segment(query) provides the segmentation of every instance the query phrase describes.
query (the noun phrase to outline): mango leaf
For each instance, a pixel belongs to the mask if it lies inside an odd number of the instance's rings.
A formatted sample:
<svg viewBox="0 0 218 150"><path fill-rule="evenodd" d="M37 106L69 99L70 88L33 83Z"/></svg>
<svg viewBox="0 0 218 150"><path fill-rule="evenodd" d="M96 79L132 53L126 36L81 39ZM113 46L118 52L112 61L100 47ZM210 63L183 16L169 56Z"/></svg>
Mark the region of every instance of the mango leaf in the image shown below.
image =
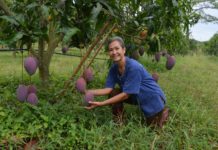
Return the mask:
<svg viewBox="0 0 218 150"><path fill-rule="evenodd" d="M172 0L173 5L174 7L178 7L178 2L176 0Z"/></svg>
<svg viewBox="0 0 218 150"><path fill-rule="evenodd" d="M7 16L3 15L4 16L0 16L0 18L4 19L6 21L15 25L19 25L19 23L14 19L15 18L11 16Z"/></svg>
<svg viewBox="0 0 218 150"><path fill-rule="evenodd" d="M5 44L9 45L14 43L21 39L22 38L24 34L22 32L18 32L13 34L12 35L12 36L5 40L0 41L0 44Z"/></svg>
<svg viewBox="0 0 218 150"><path fill-rule="evenodd" d="M139 26L139 22L135 20L134 19L134 24L137 26Z"/></svg>
<svg viewBox="0 0 218 150"><path fill-rule="evenodd" d="M97 16L98 16L102 9L102 5L99 3L97 3L96 7L93 7L91 14L91 18L89 19L96 20Z"/></svg>
<svg viewBox="0 0 218 150"><path fill-rule="evenodd" d="M49 121L49 117L45 115L41 114L40 117L46 122L48 122Z"/></svg>
<svg viewBox="0 0 218 150"><path fill-rule="evenodd" d="M70 40L73 35L74 35L79 31L80 31L78 28L74 27L72 28L67 27L63 28L59 31L64 33L64 37L62 42L64 43L62 44L67 44Z"/></svg>
<svg viewBox="0 0 218 150"><path fill-rule="evenodd" d="M26 21L24 15L25 14L16 14L15 16L16 20L19 24L20 25L25 26Z"/></svg>
<svg viewBox="0 0 218 150"><path fill-rule="evenodd" d="M42 14L44 17L48 17L49 15L49 8L47 6L43 5L41 6Z"/></svg>
<svg viewBox="0 0 218 150"><path fill-rule="evenodd" d="M33 3L32 3L26 6L27 9L31 9L35 7L40 6L35 2Z"/></svg>
<svg viewBox="0 0 218 150"><path fill-rule="evenodd" d="M2 117L6 116L6 113L5 112L0 112L0 116L4 116Z"/></svg>
<svg viewBox="0 0 218 150"><path fill-rule="evenodd" d="M105 6L108 10L110 14L111 15L115 17L115 15L112 7L110 7L110 5L106 2L103 0L98 0L98 2Z"/></svg>

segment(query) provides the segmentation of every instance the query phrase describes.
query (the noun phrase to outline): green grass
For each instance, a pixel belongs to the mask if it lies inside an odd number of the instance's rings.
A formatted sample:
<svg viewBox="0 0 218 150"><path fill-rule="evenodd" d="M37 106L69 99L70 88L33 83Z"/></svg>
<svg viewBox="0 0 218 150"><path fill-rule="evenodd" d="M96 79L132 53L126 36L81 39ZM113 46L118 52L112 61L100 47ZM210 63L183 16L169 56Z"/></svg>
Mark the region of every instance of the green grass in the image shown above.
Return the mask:
<svg viewBox="0 0 218 150"><path fill-rule="evenodd" d="M51 86L47 88L43 88L39 81L38 74L34 75L32 82L36 84L39 89L38 96L40 101L37 107L17 101L15 93L17 87L21 80L21 58L19 54L16 58L13 58L11 53L0 53L0 149L6 149L8 147L12 149L20 149L31 139L35 139L38 141L37 146L42 149L144 149L208 149L218 149L218 120L217 116L218 96L218 66L218 58L200 55L188 56L177 56L176 65L173 69L169 71L165 69L165 60L162 58L160 63L152 63L150 57L144 56L140 60L150 72L157 71L160 75L159 83L165 92L167 97L167 104L170 108L170 118L167 124L162 130L158 129L153 130L145 126L142 115L137 106L126 105L125 124L121 126L113 124L110 107L103 107L90 111L85 110L82 105L82 96L74 91L68 90L67 95L58 99L56 103L52 104L50 102L54 100L54 95L62 89L64 83L71 75L74 69L79 62L79 58L75 57L61 56L55 56L52 61L51 70ZM107 70L106 69L107 61L98 60L92 65L95 69L95 80L89 84L89 88L96 88L103 87ZM24 72L24 76L25 84L29 82L29 76ZM99 97L98 100L102 100L107 97Z"/></svg>

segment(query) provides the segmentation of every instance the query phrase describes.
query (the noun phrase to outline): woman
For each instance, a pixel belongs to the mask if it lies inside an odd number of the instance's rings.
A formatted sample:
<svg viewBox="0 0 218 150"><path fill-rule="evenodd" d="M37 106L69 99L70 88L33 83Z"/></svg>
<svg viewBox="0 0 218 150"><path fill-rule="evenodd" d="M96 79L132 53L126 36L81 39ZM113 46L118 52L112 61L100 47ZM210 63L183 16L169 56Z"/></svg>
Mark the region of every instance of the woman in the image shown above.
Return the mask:
<svg viewBox="0 0 218 150"><path fill-rule="evenodd" d="M108 42L107 47L110 58L114 63L111 67L107 77L105 88L101 89L88 90L96 96L105 95L110 95L109 98L104 101L99 102L95 101L89 102L89 106L85 109L92 109L96 107L108 105L112 105L112 110L114 115L118 120L122 121L123 115L123 101L132 104L139 105L142 111L147 119L147 125L153 125L158 126L162 128L163 125L166 121L168 117L168 113L169 109L165 108L166 99L164 94L160 87L146 70L140 63L135 60L129 58L125 56L126 49L122 38L118 37L112 37ZM120 89L115 89L115 84L119 85Z"/></svg>

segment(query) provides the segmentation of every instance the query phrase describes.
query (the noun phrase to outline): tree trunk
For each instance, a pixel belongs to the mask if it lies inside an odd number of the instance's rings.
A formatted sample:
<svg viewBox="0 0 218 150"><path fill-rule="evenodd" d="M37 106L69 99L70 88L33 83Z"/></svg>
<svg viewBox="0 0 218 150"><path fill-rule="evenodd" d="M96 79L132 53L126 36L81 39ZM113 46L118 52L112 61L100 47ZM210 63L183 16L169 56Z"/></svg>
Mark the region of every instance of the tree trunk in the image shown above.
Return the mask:
<svg viewBox="0 0 218 150"><path fill-rule="evenodd" d="M5 0L0 0L0 7L5 13L5 14L10 16L13 15L13 11L12 13L11 11L7 5L4 1Z"/></svg>
<svg viewBox="0 0 218 150"><path fill-rule="evenodd" d="M48 62L44 60L40 60L39 67L39 76L41 80L42 85L45 85L45 87L48 86L49 82L49 63Z"/></svg>
<svg viewBox="0 0 218 150"><path fill-rule="evenodd" d="M44 38L39 38L38 48L39 50L38 57L38 61L39 65L38 63L39 69L39 76L41 80L42 84L43 85L47 86L48 85L49 75L49 66L46 59L46 55L44 54L46 54L45 49L45 43L43 39Z"/></svg>
<svg viewBox="0 0 218 150"><path fill-rule="evenodd" d="M45 44L46 44L44 39L40 38L39 41L38 45L39 49L38 57L39 61L39 76L43 85L48 86L49 82L49 78L50 74L49 69L50 63L56 47L57 47L59 42L60 42L61 38L60 36L56 34L55 29L55 25L51 23L49 26L49 31L48 38L49 38L47 48L46 52L45 50Z"/></svg>

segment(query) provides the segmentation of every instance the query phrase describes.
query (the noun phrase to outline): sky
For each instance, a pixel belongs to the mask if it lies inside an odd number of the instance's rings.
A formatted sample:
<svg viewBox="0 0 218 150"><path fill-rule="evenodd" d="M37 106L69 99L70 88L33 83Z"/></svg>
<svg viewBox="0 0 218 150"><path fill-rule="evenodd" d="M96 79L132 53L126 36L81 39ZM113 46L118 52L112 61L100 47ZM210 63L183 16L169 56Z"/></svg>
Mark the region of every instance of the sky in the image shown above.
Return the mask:
<svg viewBox="0 0 218 150"><path fill-rule="evenodd" d="M191 36L190 37L196 40L201 41L206 41L210 40L211 37L216 33L218 33L218 24L210 23L199 23L195 24L190 30L191 32Z"/></svg>
<svg viewBox="0 0 218 150"><path fill-rule="evenodd" d="M199 22L192 27L191 26L190 32L191 30L191 36L189 37L199 41L206 41L210 40L211 37L216 33L218 33L218 22L217 24L211 23L204 23L199 21ZM218 17L218 10L208 9L204 9L205 13Z"/></svg>

